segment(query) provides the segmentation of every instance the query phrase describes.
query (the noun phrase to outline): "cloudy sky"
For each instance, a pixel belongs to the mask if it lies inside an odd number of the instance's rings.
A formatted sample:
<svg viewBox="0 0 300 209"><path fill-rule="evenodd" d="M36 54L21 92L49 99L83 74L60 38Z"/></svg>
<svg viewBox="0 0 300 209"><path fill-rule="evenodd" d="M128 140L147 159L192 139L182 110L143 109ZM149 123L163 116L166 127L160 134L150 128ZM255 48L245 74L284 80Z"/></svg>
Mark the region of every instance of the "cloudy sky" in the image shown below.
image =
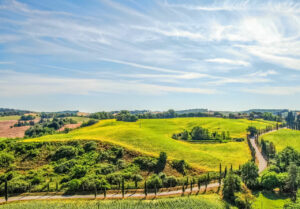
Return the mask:
<svg viewBox="0 0 300 209"><path fill-rule="evenodd" d="M178 1L171 0L151 1L130 0L126 1L95 0L83 1L52 0L33 1L0 0L0 107L7 107L36 110L54 111L70 109L74 110L91 111L126 109L148 109L155 110L201 108L224 110L243 110L251 108L279 108L300 109L300 3L293 1Z"/></svg>

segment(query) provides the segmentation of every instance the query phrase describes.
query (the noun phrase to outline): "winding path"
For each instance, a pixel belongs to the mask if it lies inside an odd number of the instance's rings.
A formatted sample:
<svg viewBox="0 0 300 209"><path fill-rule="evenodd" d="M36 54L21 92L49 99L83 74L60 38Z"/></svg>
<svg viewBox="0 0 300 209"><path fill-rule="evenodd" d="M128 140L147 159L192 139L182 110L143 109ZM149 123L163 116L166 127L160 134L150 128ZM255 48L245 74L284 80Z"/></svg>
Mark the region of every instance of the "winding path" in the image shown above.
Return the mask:
<svg viewBox="0 0 300 209"><path fill-rule="evenodd" d="M25 196L16 196L8 198L8 202L20 201L25 200L38 200L69 199L93 199L96 197L92 194L88 195L57 195L53 195ZM182 190L180 189L181 190L168 191L158 192L156 196L165 196L182 194ZM146 194L142 193L126 193L123 198L144 198ZM106 198L111 199L122 199L122 194L118 193L114 193L116 194L108 194L107 193ZM207 188L209 189L218 187L220 183L210 183L212 184L208 184ZM155 197L155 193L148 193L147 198L151 197ZM97 195L97 198L102 199L104 198L103 194L99 195ZM185 194L189 194L190 192L190 188L187 188ZM0 204L5 202L4 198L0 198ZM193 187L193 192L198 191L198 187ZM201 190L203 191L204 187L202 184Z"/></svg>
<svg viewBox="0 0 300 209"><path fill-rule="evenodd" d="M259 173L260 173L267 168L267 162L266 160L259 149L258 148L257 144L255 142L255 138L250 138L251 145L254 147L256 155L257 161L258 159L258 163Z"/></svg>

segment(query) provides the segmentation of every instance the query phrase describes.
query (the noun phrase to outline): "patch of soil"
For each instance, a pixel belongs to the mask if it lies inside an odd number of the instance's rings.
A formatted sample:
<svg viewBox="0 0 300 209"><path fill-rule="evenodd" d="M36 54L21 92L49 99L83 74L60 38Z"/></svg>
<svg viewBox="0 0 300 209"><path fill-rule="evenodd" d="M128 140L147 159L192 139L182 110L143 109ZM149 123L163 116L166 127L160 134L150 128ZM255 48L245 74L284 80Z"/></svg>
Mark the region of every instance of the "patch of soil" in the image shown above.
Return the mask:
<svg viewBox="0 0 300 209"><path fill-rule="evenodd" d="M67 124L60 128L58 131L64 131L66 127L67 128L74 129L80 127L81 123L76 123L78 124Z"/></svg>
<svg viewBox="0 0 300 209"><path fill-rule="evenodd" d="M20 137L20 138L24 137L25 133L25 131L31 126L27 126L15 127L11 128L11 126L12 126L18 122L17 120L9 120L5 121L0 121L0 137L7 138L13 138Z"/></svg>

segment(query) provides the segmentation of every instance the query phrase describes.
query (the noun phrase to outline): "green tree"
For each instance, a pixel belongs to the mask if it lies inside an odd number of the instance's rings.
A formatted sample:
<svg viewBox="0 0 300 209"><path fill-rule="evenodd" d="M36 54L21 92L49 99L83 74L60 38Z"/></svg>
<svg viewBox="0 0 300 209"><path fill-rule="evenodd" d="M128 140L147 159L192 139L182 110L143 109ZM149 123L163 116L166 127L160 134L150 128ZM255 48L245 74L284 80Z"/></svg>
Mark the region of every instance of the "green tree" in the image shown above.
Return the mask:
<svg viewBox="0 0 300 209"><path fill-rule="evenodd" d="M272 172L265 173L262 177L261 179L261 183L264 188L268 190L273 190L275 188L280 186L277 176L277 174L276 173L272 171Z"/></svg>
<svg viewBox="0 0 300 209"><path fill-rule="evenodd" d="M251 137L255 136L258 132L257 128L254 126L249 126L247 129L248 133L249 132Z"/></svg>
<svg viewBox="0 0 300 209"><path fill-rule="evenodd" d="M159 173L163 171L166 165L167 161L167 154L164 152L160 152L159 158L158 158L156 166L156 173Z"/></svg>
<svg viewBox="0 0 300 209"><path fill-rule="evenodd" d="M288 178L286 186L291 194L292 196L293 201L296 201L297 197L297 195L296 194L300 183L299 174L299 169L295 163L291 163L291 164L288 169Z"/></svg>
<svg viewBox="0 0 300 209"><path fill-rule="evenodd" d="M138 184L137 186L138 182L139 182L143 180L143 177L141 175L137 174L135 174L132 179L133 179L133 180L135 183L135 188L137 188Z"/></svg>
<svg viewBox="0 0 300 209"><path fill-rule="evenodd" d="M241 181L240 177L235 174L231 172L230 172L224 180L223 193L223 198L228 201L233 202L234 202L235 198L235 193L241 191Z"/></svg>
<svg viewBox="0 0 300 209"><path fill-rule="evenodd" d="M241 172L241 176L243 181L249 189L250 188L255 188L257 186L258 182L257 177L258 179L259 174L258 173L258 168L256 164L254 162L250 161L242 165Z"/></svg>

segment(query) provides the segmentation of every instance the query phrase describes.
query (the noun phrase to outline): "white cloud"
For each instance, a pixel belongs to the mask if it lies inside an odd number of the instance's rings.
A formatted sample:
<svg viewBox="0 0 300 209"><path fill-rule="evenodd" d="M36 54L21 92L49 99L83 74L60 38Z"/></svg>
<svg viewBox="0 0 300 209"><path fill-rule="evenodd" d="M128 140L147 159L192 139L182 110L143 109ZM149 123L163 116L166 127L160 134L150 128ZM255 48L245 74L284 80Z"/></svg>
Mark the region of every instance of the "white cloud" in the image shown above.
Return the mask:
<svg viewBox="0 0 300 209"><path fill-rule="evenodd" d="M266 86L264 87L253 88L241 89L241 90L245 92L257 94L268 95L280 95L284 96L284 95L288 96L291 95L295 95L300 94L300 86Z"/></svg>
<svg viewBox="0 0 300 209"><path fill-rule="evenodd" d="M245 67L250 65L250 63L245 61L239 60L234 60L222 58L214 58L212 59L207 59L204 61L209 62L223 64L237 65L244 66L245 66Z"/></svg>
<svg viewBox="0 0 300 209"><path fill-rule="evenodd" d="M183 87L160 85L142 83L127 81L118 81L99 79L84 79L74 78L54 77L23 73L19 73L12 71L4 70L6 71L0 71L1 78L3 78L0 83L0 96L5 97L11 97L31 95L52 94L69 94L80 95L105 92L106 93L114 93L119 94L126 93L149 94L185 93L206 94L214 94L218 92L214 89L210 89L187 87Z"/></svg>

